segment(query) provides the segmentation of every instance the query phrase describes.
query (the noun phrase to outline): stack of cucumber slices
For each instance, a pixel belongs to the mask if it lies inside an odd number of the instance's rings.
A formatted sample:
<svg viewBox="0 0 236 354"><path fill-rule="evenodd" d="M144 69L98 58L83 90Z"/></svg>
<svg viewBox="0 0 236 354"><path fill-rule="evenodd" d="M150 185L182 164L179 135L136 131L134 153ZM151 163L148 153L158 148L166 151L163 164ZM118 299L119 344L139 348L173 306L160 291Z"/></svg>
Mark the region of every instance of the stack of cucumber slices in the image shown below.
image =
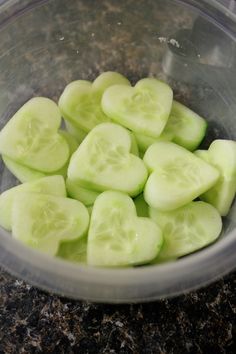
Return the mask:
<svg viewBox="0 0 236 354"><path fill-rule="evenodd" d="M71 261L95 266L112 267L151 264L174 260L198 250L215 241L221 233L222 217L228 214L236 192L236 141L217 139L211 143L208 150L197 150L205 135L207 127L206 121L187 107L174 100L172 89L165 83L153 78L140 79L133 88L125 76L114 72L104 72L93 82L82 80L74 81L67 86L61 96L58 105L48 98L36 97L25 103L8 122L0 133L0 152L5 165L22 184L3 192L0 196L0 226L12 232L12 237L39 251ZM65 121L66 130L62 128L62 116Z"/></svg>

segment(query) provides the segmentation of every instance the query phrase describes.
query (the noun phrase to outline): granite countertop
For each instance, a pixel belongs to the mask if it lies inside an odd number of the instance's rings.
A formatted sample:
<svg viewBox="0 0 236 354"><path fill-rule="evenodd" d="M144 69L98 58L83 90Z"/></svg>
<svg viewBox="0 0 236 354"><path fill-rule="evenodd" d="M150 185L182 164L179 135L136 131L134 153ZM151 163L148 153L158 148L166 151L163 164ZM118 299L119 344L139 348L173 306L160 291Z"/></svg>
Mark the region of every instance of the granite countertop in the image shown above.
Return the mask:
<svg viewBox="0 0 236 354"><path fill-rule="evenodd" d="M188 353L201 354L236 353L236 273L231 274L203 289L176 298L158 301L150 303L129 305L105 305L71 300L45 293L1 271L0 276L0 354L42 353L69 354L75 353L84 354L119 354L139 353L152 354L183 354Z"/></svg>

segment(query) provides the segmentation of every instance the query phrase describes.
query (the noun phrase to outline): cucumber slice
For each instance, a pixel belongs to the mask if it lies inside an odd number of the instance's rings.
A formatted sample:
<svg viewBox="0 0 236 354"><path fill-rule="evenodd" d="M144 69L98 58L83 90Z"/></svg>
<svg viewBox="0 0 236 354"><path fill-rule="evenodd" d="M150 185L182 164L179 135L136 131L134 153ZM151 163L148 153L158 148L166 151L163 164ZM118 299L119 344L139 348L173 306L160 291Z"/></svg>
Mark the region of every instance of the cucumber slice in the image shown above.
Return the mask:
<svg viewBox="0 0 236 354"><path fill-rule="evenodd" d="M17 162L28 167L44 172L50 172L55 171L62 167L66 162L69 156L69 148L64 138L60 135L57 132L61 122L60 113L56 104L52 101L46 98L41 97L37 97L30 100L20 108L5 126L0 133L0 153L7 156Z"/></svg>
<svg viewBox="0 0 236 354"><path fill-rule="evenodd" d="M216 183L219 177L219 171L215 168L182 147L170 142L158 142L149 147L144 156L144 161L149 170L150 174L144 189L144 197L149 206L156 208L162 211L174 210L190 202L209 189Z"/></svg>
<svg viewBox="0 0 236 354"><path fill-rule="evenodd" d="M218 169L220 173L220 177L217 183L210 189L199 198L213 205L219 212L223 216L227 216L236 193L236 142L229 140L222 140L218 139L213 142L210 146L206 154L202 155L203 160L206 160Z"/></svg>
<svg viewBox="0 0 236 354"><path fill-rule="evenodd" d="M207 127L206 121L201 117L183 105L176 101L173 101L172 109L168 120L165 128L162 133L158 138L154 138L141 134L135 133L138 145L141 151L145 152L153 143L160 141L172 141L181 146L182 146L191 151L195 150L202 140L205 135Z"/></svg>
<svg viewBox="0 0 236 354"><path fill-rule="evenodd" d="M135 198L134 199L134 203L136 208L137 214L140 217L149 217L149 207L147 203L146 203L144 199L143 194L141 194Z"/></svg>
<svg viewBox="0 0 236 354"><path fill-rule="evenodd" d="M69 179L67 179L66 182L66 187L69 198L70 197L74 199L78 200L87 206L93 205L96 199L100 193L99 193L95 191L84 188L75 183Z"/></svg>
<svg viewBox="0 0 236 354"><path fill-rule="evenodd" d="M60 169L54 172L50 173L45 173L32 169L21 164L13 160L8 157L3 155L2 158L6 166L11 172L19 181L23 183L28 182L39 179L40 178L51 175L61 175L64 177L68 176L67 175L67 171L69 162L69 158L68 160L64 166ZM69 149L70 153L69 157L71 156L73 152L77 149L78 145L79 145L75 138L69 133L61 130L59 134L64 137L68 144Z"/></svg>
<svg viewBox="0 0 236 354"><path fill-rule="evenodd" d="M65 165L60 169L52 173L47 173L47 175L55 175L53 174L62 175L65 179L67 176L67 172L70 160L70 158L72 155L77 149L79 145L78 141L75 138L75 137L68 132L63 130L60 130L59 133L66 141L68 145L69 149L69 157Z"/></svg>
<svg viewBox="0 0 236 354"><path fill-rule="evenodd" d="M137 217L135 206L131 198L125 194L119 192L107 191L98 196L94 204L91 219L88 238L87 255L87 261L89 265L98 266L122 266L146 263L155 258L159 251L162 243L162 233L155 223L148 218L143 218Z"/></svg>
<svg viewBox="0 0 236 354"><path fill-rule="evenodd" d="M76 127L71 123L70 122L65 120L65 125L68 132L76 139L79 144L83 141L87 134L87 133L77 127Z"/></svg>
<svg viewBox="0 0 236 354"><path fill-rule="evenodd" d="M59 105L63 118L71 123L76 127L88 133L92 129L97 125L103 122L111 121L106 115L105 115L101 109L100 102L99 98L92 92L92 83L85 85L83 82L81 85L81 80L77 80L67 85L59 100Z"/></svg>
<svg viewBox="0 0 236 354"><path fill-rule="evenodd" d="M112 86L105 91L102 100L102 108L104 112L116 122L133 131L142 134L155 138L159 137L163 130L167 122L171 109L173 97L173 93L170 87L166 84L155 79L147 78L149 79L142 79L133 87L122 85L116 85Z"/></svg>
<svg viewBox="0 0 236 354"><path fill-rule="evenodd" d="M207 150L197 150L194 152L195 156L196 156L202 159L206 162L210 164L210 158L209 154Z"/></svg>
<svg viewBox="0 0 236 354"><path fill-rule="evenodd" d="M85 235L87 231L89 223L89 215L85 206L78 201L67 198L57 197L51 195L32 193L19 193L14 200L12 214L12 234L14 238L33 248L53 256L57 254L58 248L61 241L77 239Z"/></svg>
<svg viewBox="0 0 236 354"><path fill-rule="evenodd" d="M111 123L103 123L94 128L88 135L71 158L68 170L68 178L75 183L85 188L101 192L105 190L116 190L125 192L133 197L141 193L147 178L147 170L142 160L130 153L131 145L131 140L130 133L124 128L118 125Z"/></svg>
<svg viewBox="0 0 236 354"><path fill-rule="evenodd" d="M199 201L192 202L176 210L165 212L158 211L158 210L150 207L150 216L152 220L154 220L161 229L163 233L164 242L160 252L157 257L157 260L162 261L180 257L186 255L202 248L215 241L219 237L222 227L222 221L218 212L214 207L207 203Z"/></svg>
<svg viewBox="0 0 236 354"><path fill-rule="evenodd" d="M100 75L93 83L80 80L74 81L67 85L59 100L59 106L63 117L77 128L87 133L97 125L104 122L108 122L111 120L104 113L101 108L101 98L104 90L111 85L122 83L124 85L130 85L129 81L124 77L117 73L108 72Z"/></svg>
<svg viewBox="0 0 236 354"><path fill-rule="evenodd" d="M42 172L38 171L22 165L20 163L16 162L8 157L4 155L2 155L2 159L9 171L22 183L33 181L46 176L46 174Z"/></svg>
<svg viewBox="0 0 236 354"><path fill-rule="evenodd" d="M197 114L182 104L174 100L173 103L169 119L165 128L165 132L173 135L172 141L177 144L182 146L191 151L194 151L199 145L203 139L206 133L207 126L207 122L201 117Z"/></svg>
<svg viewBox="0 0 236 354"><path fill-rule="evenodd" d="M66 197L66 191L65 184L64 180L62 176L58 176L54 175L56 176L51 176L42 178L34 181L22 184L12 188L4 192L0 196L0 225L6 229L11 231L12 221L12 209L15 198L17 195L26 192L33 192L42 193L64 197Z"/></svg>
<svg viewBox="0 0 236 354"><path fill-rule="evenodd" d="M130 133L131 137L131 147L130 152L134 155L139 157L139 150L136 139L133 133L132 132Z"/></svg>
<svg viewBox="0 0 236 354"><path fill-rule="evenodd" d="M72 241L62 242L59 246L58 252L57 253L57 257L64 259L71 262L74 262L82 264L86 264L87 260L87 238L88 237L84 236L76 240Z"/></svg>
<svg viewBox="0 0 236 354"><path fill-rule="evenodd" d="M157 138L153 138L142 134L134 133L139 149L143 152L147 152L146 151L150 146L156 142L163 141L171 141L173 137L173 135L171 132L167 132L164 130L161 135Z"/></svg>
<svg viewBox="0 0 236 354"><path fill-rule="evenodd" d="M68 145L69 149L69 155L71 156L77 149L79 145L79 144L76 138L69 132L64 130L60 130L59 133L66 141Z"/></svg>
<svg viewBox="0 0 236 354"><path fill-rule="evenodd" d="M123 85L130 86L130 83L128 79L119 73L110 71L100 74L97 78L96 78L92 85L92 88L93 92L99 97L100 101L105 90L111 86L116 85Z"/></svg>

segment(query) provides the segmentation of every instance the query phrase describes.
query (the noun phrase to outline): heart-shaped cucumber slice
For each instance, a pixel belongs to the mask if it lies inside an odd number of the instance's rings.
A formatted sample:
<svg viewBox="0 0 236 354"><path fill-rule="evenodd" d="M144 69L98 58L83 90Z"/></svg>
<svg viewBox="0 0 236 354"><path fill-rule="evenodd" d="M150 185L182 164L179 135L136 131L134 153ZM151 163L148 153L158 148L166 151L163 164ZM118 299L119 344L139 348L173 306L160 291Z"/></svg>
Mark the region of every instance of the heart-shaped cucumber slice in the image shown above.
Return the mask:
<svg viewBox="0 0 236 354"><path fill-rule="evenodd" d="M228 213L235 196L236 190L236 142L231 140L225 140L220 139L213 141L208 150L208 151L201 150L194 152L204 160L208 162L214 166L218 169L220 173L220 177L218 181L214 186L201 196L201 199L213 205L219 212L222 216L226 216Z"/></svg>
<svg viewBox="0 0 236 354"><path fill-rule="evenodd" d="M69 148L65 139L57 132L61 122L60 112L57 106L52 100L42 97L37 97L30 100L19 109L0 132L0 153L7 156L17 162L30 168L44 172L51 172L60 169L66 162L69 156Z"/></svg>
<svg viewBox="0 0 236 354"><path fill-rule="evenodd" d="M85 188L94 190L100 192L107 190L116 190L125 192L133 197L141 193L147 178L147 170L142 160L131 153L131 135L125 128L113 123L103 123L94 128L87 136L72 156L68 170L68 177L72 182Z"/></svg>
<svg viewBox="0 0 236 354"><path fill-rule="evenodd" d="M158 262L170 259L174 259L188 254L200 249L215 241L220 234L222 227L222 221L218 212L214 207L207 203L199 201L195 201L175 210L167 212L162 212L154 208L150 208L149 211L151 219L154 220L161 229L163 233L163 245L160 252L157 257Z"/></svg>
<svg viewBox="0 0 236 354"><path fill-rule="evenodd" d="M45 253L49 255L56 255L61 241L75 240L85 235L87 231L89 223L89 215L87 209L81 202L67 198L58 197L44 194L28 193L21 193L16 196L13 204L12 219L12 233L13 237L27 245Z"/></svg>
<svg viewBox="0 0 236 354"><path fill-rule="evenodd" d="M40 178L51 175L61 175L64 177L68 176L67 175L67 171L69 163L69 159L70 157L77 148L79 144L78 143L76 139L68 132L60 129L59 133L66 141L68 145L69 149L69 157L66 163L63 167L56 171L50 173L42 172L36 170L21 164L4 155L3 154L2 158L6 166L11 172L19 181L23 183L28 182L39 179Z"/></svg>
<svg viewBox="0 0 236 354"><path fill-rule="evenodd" d="M151 78L147 78L139 81L133 88L126 85L115 85L108 88L104 93L102 99L102 108L106 115L112 118L114 121L135 132L155 138L160 136L167 122L171 109L173 98L173 93L171 88L163 82Z"/></svg>
<svg viewBox="0 0 236 354"><path fill-rule="evenodd" d="M129 86L130 84L126 78L120 74L113 72L104 72L92 83L88 81L80 80L74 81L67 85L62 94L59 100L59 105L63 118L79 129L87 133L97 125L101 123L111 121L101 109L101 98L104 91L106 89L111 85L120 84Z"/></svg>
<svg viewBox="0 0 236 354"><path fill-rule="evenodd" d="M149 147L144 156L144 161L150 173L150 175L145 186L144 193L144 197L149 206L164 211L173 210L182 206L190 202L209 189L216 183L219 177L219 171L214 167L210 165L187 150L171 142L158 142Z"/></svg>
<svg viewBox="0 0 236 354"><path fill-rule="evenodd" d="M22 193L27 192L34 192L48 194L57 196L66 197L66 193L65 182L62 176L56 175L52 176L44 177L34 181L21 184L17 186L7 190L0 195L0 225L6 229L11 231L12 225L12 210L14 201L17 196Z"/></svg>
<svg viewBox="0 0 236 354"><path fill-rule="evenodd" d="M100 266L122 266L140 264L146 263L155 258L159 251L162 244L162 234L158 226L153 221L148 218L141 217L137 217L135 206L131 198L127 195L123 193L111 191L107 191L99 195L94 204L92 212L88 237L87 256L87 261L89 265Z"/></svg>

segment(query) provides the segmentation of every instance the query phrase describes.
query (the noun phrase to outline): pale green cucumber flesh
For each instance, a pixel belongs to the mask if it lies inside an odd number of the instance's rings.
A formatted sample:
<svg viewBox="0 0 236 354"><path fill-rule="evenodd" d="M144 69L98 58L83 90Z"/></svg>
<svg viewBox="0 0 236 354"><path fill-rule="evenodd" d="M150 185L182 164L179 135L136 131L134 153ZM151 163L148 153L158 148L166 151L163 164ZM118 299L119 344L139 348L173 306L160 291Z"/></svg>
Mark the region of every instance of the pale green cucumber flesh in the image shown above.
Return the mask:
<svg viewBox="0 0 236 354"><path fill-rule="evenodd" d="M42 193L49 194L57 196L66 197L66 191L65 184L64 180L62 176L58 176L50 176L39 179L26 183L17 186L7 190L0 195L0 225L6 229L11 231L12 223L12 210L15 197L19 194L26 192Z"/></svg>
<svg viewBox="0 0 236 354"><path fill-rule="evenodd" d="M89 206L93 205L95 201L99 194L99 193L93 190L87 189L82 187L77 183L75 183L69 179L67 179L66 182L66 187L69 198L70 197L74 199L78 200L84 204L84 205Z"/></svg>
<svg viewBox="0 0 236 354"><path fill-rule="evenodd" d="M12 236L16 239L31 247L50 255L56 255L61 242L68 240L74 240L85 235L87 231L89 223L89 216L86 207L80 202L68 198L56 197L51 195L32 193L21 193L16 196L13 204L12 217Z"/></svg>
<svg viewBox="0 0 236 354"><path fill-rule="evenodd" d="M138 82L135 87L131 87L123 85L115 85L108 88L104 93L102 99L102 108L106 115L112 118L112 120L135 132L156 138L160 136L166 124L172 106L173 92L169 86L155 79L143 79Z"/></svg>
<svg viewBox="0 0 236 354"><path fill-rule="evenodd" d="M63 167L56 171L49 173L45 173L38 171L26 166L22 165L6 156L2 156L2 158L4 162L7 167L18 180L23 183L32 181L46 176L55 175L61 175L66 178L69 161L69 158L67 162ZM64 137L68 145L70 151L70 155L76 150L79 144L78 143L74 137L69 133L65 131L61 130L60 129L60 134Z"/></svg>
<svg viewBox="0 0 236 354"><path fill-rule="evenodd" d="M92 85L92 89L95 94L101 99L104 92L108 87L118 84L119 85L124 85L129 86L131 85L128 79L119 73L110 71L106 72L104 72L97 77L94 81Z"/></svg>
<svg viewBox="0 0 236 354"><path fill-rule="evenodd" d="M32 169L28 167L24 166L4 155L2 157L3 161L10 172L22 183L33 181L43 177L47 175L46 174L42 172L35 170Z"/></svg>
<svg viewBox="0 0 236 354"><path fill-rule="evenodd" d="M147 152L146 151L153 143L161 141L171 141L173 137L173 135L171 132L167 132L164 130L161 135L157 138L153 138L142 134L134 133L139 149L143 152Z"/></svg>
<svg viewBox="0 0 236 354"><path fill-rule="evenodd" d="M150 207L150 216L162 230L164 239L162 248L156 260L162 261L177 258L189 254L202 248L215 241L219 237L222 227L222 221L218 212L214 207L207 203L199 201L196 202L192 202L178 209L167 212L162 212Z"/></svg>
<svg viewBox="0 0 236 354"><path fill-rule="evenodd" d="M50 172L55 171L63 166L66 162L69 156L69 149L67 144L63 137L60 136L57 131L61 121L60 113L55 103L49 99L37 97L27 102L10 120L5 126L0 133L0 153L9 157L15 161L31 168L44 172Z"/></svg>
<svg viewBox="0 0 236 354"><path fill-rule="evenodd" d="M210 163L218 169L220 173L220 177L216 184L199 198L211 204L216 207L219 212L222 216L226 216L229 211L235 196L236 190L236 142L234 141L217 139L210 146L208 151L204 154L200 153L202 159Z"/></svg>
<svg viewBox="0 0 236 354"><path fill-rule="evenodd" d="M22 165L41 172L44 173L54 173L65 165L69 157L69 148L64 138L57 134L52 140L49 135L48 138L51 142L43 147L39 145L45 143L39 141L35 143L35 148L33 142L28 145L28 140L24 144L23 139L20 143L17 137L16 140L8 150L8 146L5 150L6 144L5 146L6 139L12 140L13 135L10 132L10 135L6 135L2 141L2 146L1 153L6 156L18 163ZM15 153L18 148L21 152ZM20 146L23 146L22 151Z"/></svg>
<svg viewBox="0 0 236 354"><path fill-rule="evenodd" d="M177 144L182 146L191 151L194 151L199 145L203 139L206 133L207 126L207 122L201 117L197 114L182 104L176 101L173 101L171 112L167 123L165 129L165 131L173 134L173 138L172 141Z"/></svg>
<svg viewBox="0 0 236 354"><path fill-rule="evenodd" d="M69 148L70 156L76 151L79 145L79 144L76 138L69 132L65 130L59 130L59 134L62 136L63 136L67 143Z"/></svg>
<svg viewBox="0 0 236 354"><path fill-rule="evenodd" d="M229 212L231 206L235 197L236 190L235 181L236 180L225 180L221 177L218 182L211 189L200 196L200 199L211 204L212 205L218 210L221 216L226 216Z"/></svg>
<svg viewBox="0 0 236 354"><path fill-rule="evenodd" d="M135 206L131 198L125 194L118 192L108 191L101 194L96 200L93 207L89 231L87 253L87 260L88 264L96 266L122 266L146 263L154 258L159 251L162 243L162 235L160 229L148 218L138 218L136 213Z"/></svg>
<svg viewBox="0 0 236 354"><path fill-rule="evenodd" d="M59 100L59 105L63 118L71 123L76 127L83 130L83 131L88 132L94 128L97 125L101 123L111 121L103 112L101 108L100 101L99 97L93 93L91 83L87 84L81 83L81 80L77 80L67 85Z"/></svg>
<svg viewBox="0 0 236 354"><path fill-rule="evenodd" d="M147 178L147 170L142 160L130 153L131 145L131 140L129 132L124 128L112 123L103 123L92 130L87 136L73 155L70 162L68 170L68 178L74 182L85 188L94 190L100 192L107 190L116 190L125 192L132 196L140 194Z"/></svg>
<svg viewBox="0 0 236 354"><path fill-rule="evenodd" d="M81 131L87 133L98 124L110 121L110 120L104 113L101 108L101 99L104 91L110 86L117 84L122 84L130 87L129 81L121 74L114 72L104 72L96 78L96 80L92 83L87 81L81 80L74 81L67 85L59 100L59 106L65 120L72 124L75 135L79 138L79 142L83 141Z"/></svg>
<svg viewBox="0 0 236 354"><path fill-rule="evenodd" d="M65 120L65 125L67 130L71 135L75 137L79 144L83 141L87 134L86 132L81 129L77 127L71 123L69 121Z"/></svg>
<svg viewBox="0 0 236 354"><path fill-rule="evenodd" d="M195 156L196 156L202 159L206 162L210 164L210 158L209 154L207 150L199 150L201 149L194 151Z"/></svg>
<svg viewBox="0 0 236 354"><path fill-rule="evenodd" d="M219 171L214 167L208 164L184 148L170 142L159 142L152 145L146 152L144 157L144 161L149 170L150 174L144 189L144 197L146 202L152 207L164 211L173 210L182 206L190 202L209 189L216 183L219 177Z"/></svg>

